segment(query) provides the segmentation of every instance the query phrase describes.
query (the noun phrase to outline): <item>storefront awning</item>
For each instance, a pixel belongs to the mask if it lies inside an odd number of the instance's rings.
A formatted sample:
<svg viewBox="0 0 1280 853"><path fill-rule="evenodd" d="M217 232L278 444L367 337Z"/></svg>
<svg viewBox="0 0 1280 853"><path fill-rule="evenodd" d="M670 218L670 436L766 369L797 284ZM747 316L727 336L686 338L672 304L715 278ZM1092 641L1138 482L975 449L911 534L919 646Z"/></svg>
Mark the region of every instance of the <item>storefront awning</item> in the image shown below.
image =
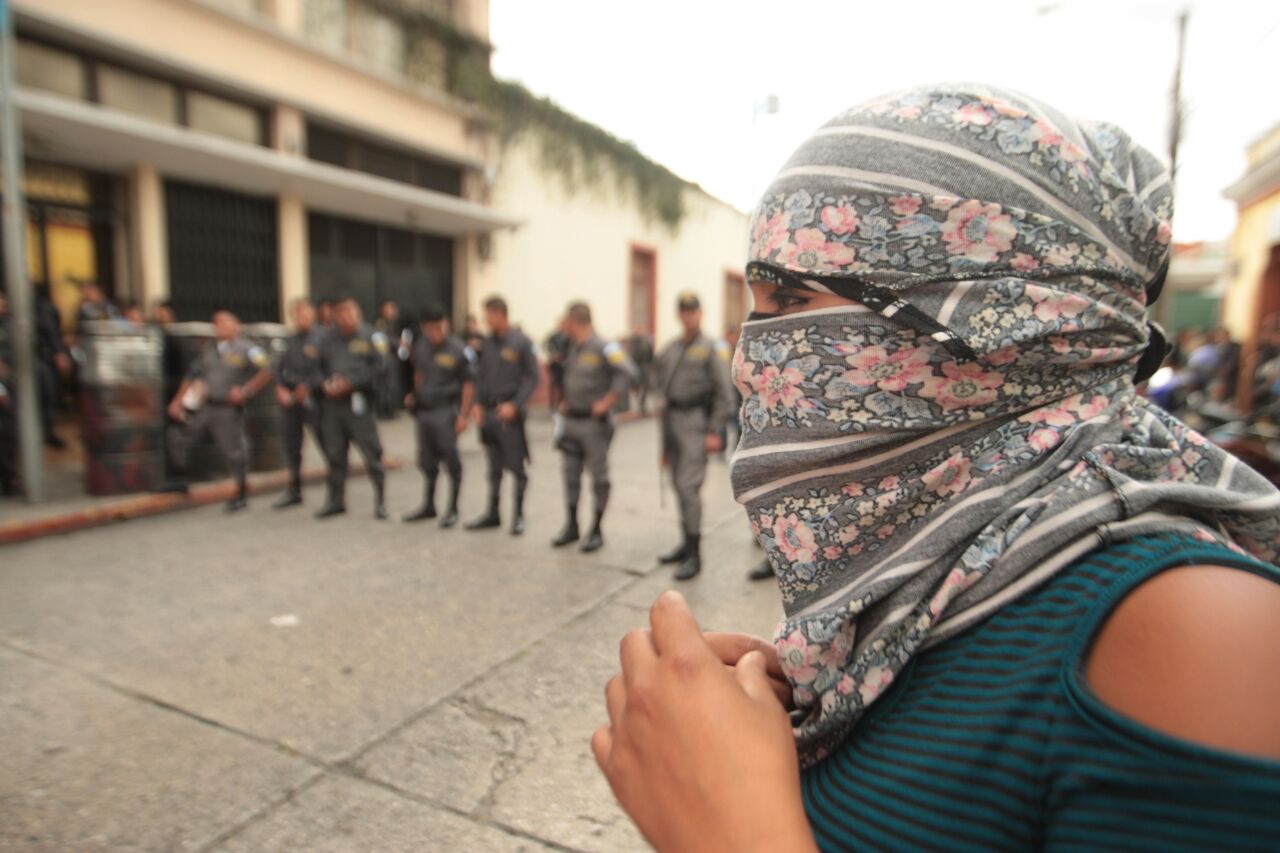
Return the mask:
<svg viewBox="0 0 1280 853"><path fill-rule="evenodd" d="M28 156L99 171L127 173L139 163L151 164L164 176L215 185L259 195L295 194L310 209L451 237L488 232L517 226L520 220L461 198L180 127L167 126L115 110L21 88L16 94Z"/></svg>

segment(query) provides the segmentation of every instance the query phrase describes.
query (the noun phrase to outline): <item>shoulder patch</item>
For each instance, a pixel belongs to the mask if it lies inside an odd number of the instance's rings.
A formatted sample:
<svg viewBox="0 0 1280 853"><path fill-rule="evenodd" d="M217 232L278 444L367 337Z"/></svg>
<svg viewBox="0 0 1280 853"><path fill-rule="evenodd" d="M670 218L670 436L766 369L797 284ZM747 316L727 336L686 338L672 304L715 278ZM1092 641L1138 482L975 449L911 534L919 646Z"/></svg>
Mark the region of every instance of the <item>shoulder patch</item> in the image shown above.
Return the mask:
<svg viewBox="0 0 1280 853"><path fill-rule="evenodd" d="M248 359L253 365L260 368L264 367L268 364L269 359L265 351L261 347L255 346L251 346L248 352Z"/></svg>
<svg viewBox="0 0 1280 853"><path fill-rule="evenodd" d="M732 360L732 350L726 341L722 340L718 340L716 343L716 352L720 359L726 362Z"/></svg>
<svg viewBox="0 0 1280 853"><path fill-rule="evenodd" d="M371 335L370 340L375 350L380 353L386 353L389 349L389 343L386 335L381 332L375 332Z"/></svg>

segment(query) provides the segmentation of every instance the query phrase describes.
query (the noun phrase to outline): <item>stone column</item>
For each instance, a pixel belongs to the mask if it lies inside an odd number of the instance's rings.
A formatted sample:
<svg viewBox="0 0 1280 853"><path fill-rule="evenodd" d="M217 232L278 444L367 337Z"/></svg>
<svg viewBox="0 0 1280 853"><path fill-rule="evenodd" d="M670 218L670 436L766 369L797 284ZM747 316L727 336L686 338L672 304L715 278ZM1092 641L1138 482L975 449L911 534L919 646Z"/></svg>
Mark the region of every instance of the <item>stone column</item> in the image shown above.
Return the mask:
<svg viewBox="0 0 1280 853"><path fill-rule="evenodd" d="M129 176L131 231L137 283L136 294L140 303L148 306L159 300L168 299L170 292L164 187L163 178L151 163L139 163Z"/></svg>
<svg viewBox="0 0 1280 853"><path fill-rule="evenodd" d="M282 192L278 199L278 246L281 320L288 323L288 305L294 298L309 296L309 249L306 207L296 193ZM294 157L305 157L305 120L299 109L277 104L272 115L272 143L275 150L284 155ZM282 8L278 0L277 13Z"/></svg>
<svg viewBox="0 0 1280 853"><path fill-rule="evenodd" d="M278 200L278 252L280 268L280 306L283 321L288 322L288 306L293 299L309 295L309 253L306 208L297 195L282 193Z"/></svg>

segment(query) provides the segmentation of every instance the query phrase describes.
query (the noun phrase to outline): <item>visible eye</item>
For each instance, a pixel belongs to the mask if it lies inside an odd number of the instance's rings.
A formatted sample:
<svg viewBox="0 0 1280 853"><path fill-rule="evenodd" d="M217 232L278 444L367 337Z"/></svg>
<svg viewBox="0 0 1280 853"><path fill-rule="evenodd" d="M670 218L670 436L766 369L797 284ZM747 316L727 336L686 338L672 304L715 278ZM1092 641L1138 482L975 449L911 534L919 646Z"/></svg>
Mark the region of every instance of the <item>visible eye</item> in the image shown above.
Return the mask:
<svg viewBox="0 0 1280 853"><path fill-rule="evenodd" d="M808 304L811 296L800 292L778 289L772 295L771 299L779 313L786 313L793 309L802 308Z"/></svg>

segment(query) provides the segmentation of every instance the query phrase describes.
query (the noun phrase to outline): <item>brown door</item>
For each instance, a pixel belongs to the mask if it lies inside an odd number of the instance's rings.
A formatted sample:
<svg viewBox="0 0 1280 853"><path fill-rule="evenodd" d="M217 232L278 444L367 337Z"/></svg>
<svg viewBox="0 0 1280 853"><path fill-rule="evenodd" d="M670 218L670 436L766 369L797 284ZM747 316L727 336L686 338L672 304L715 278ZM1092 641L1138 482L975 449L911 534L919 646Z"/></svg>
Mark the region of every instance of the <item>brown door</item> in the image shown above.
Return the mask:
<svg viewBox="0 0 1280 853"><path fill-rule="evenodd" d="M629 295L629 317L630 331L640 330L656 340L656 252L635 245L631 249Z"/></svg>

